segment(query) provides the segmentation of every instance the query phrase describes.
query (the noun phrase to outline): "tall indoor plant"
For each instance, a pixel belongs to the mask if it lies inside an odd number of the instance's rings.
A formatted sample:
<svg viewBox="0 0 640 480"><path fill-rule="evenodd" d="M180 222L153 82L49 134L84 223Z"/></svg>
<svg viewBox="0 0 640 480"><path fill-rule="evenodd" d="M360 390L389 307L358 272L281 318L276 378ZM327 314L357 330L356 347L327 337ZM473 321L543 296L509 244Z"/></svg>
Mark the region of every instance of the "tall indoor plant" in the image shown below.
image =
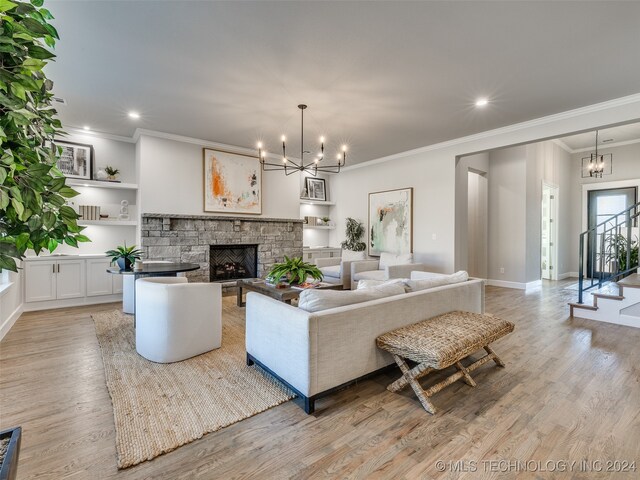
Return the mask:
<svg viewBox="0 0 640 480"><path fill-rule="evenodd" d="M77 225L78 214L65 202L79 193L66 185L66 179L56 167L57 149L50 142L63 131L52 104L52 84L42 70L55 55L50 51L58 37L56 29L47 22L53 18L48 9L42 8L43 0L33 0L29 3L16 1L0 0L0 254L0 270L17 271L16 259L23 259L26 249L33 249L37 255L45 248L52 252L62 242L77 248L79 242L91 241L80 233L84 228Z"/></svg>
<svg viewBox="0 0 640 480"><path fill-rule="evenodd" d="M364 227L362 223L349 216L346 220L346 225L345 232L346 240L341 243L342 249L358 252L364 251L366 248L366 244L360 240L364 233Z"/></svg>

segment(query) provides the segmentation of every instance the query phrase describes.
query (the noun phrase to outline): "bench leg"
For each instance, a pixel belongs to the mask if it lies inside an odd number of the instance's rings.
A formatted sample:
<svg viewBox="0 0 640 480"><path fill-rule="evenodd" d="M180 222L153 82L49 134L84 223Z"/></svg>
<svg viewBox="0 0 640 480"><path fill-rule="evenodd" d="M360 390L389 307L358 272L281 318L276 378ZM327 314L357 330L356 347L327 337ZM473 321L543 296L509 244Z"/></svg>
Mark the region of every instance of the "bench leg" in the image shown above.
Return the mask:
<svg viewBox="0 0 640 480"><path fill-rule="evenodd" d="M492 348L488 345L487 345L483 347L487 353L494 361L497 365L501 367L505 367L505 365L503 361L499 358Z"/></svg>
<svg viewBox="0 0 640 480"><path fill-rule="evenodd" d="M477 385L473 378L470 375L468 370L459 361L455 363L456 368L461 372L462 372L464 382L468 385L472 387L476 387Z"/></svg>
<svg viewBox="0 0 640 480"><path fill-rule="evenodd" d="M417 380L427 374L433 371L434 369L426 366L424 363L422 363L412 368L409 372L411 377ZM401 390L409 384L407 378L403 375L397 380L388 386L387 389L392 392L397 392Z"/></svg>
<svg viewBox="0 0 640 480"><path fill-rule="evenodd" d="M394 354L394 358L408 384L411 386L422 405L429 414L436 414L436 408L430 401L419 383L412 374L404 359L399 356Z"/></svg>

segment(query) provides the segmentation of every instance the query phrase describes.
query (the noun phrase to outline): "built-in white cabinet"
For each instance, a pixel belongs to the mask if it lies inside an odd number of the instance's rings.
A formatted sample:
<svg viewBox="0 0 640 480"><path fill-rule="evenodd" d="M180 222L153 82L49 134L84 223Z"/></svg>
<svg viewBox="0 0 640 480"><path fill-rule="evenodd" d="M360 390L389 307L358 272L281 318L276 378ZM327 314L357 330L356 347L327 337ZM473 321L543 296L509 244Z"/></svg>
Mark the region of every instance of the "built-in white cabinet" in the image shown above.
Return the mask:
<svg viewBox="0 0 640 480"><path fill-rule="evenodd" d="M86 259L87 279L87 289L86 293L87 297L116 294L122 293L122 276L110 274L106 270L111 266L111 262L109 258L98 258L96 259Z"/></svg>
<svg viewBox="0 0 640 480"><path fill-rule="evenodd" d="M64 256L55 259L41 258L26 259L24 263L24 276L25 310L32 310L115 301L120 300L122 291L122 279L120 275L112 275L106 272L110 265L110 258L94 255L83 258L83 256Z"/></svg>
<svg viewBox="0 0 640 480"><path fill-rule="evenodd" d="M303 259L305 262L314 263L319 258L337 258L341 257L341 248L321 248L303 248Z"/></svg>
<svg viewBox="0 0 640 480"><path fill-rule="evenodd" d="M52 300L59 300L83 297L85 293L84 261L80 260L69 260L63 262L53 261L27 262L25 266L25 276L27 279L25 286L25 302L34 302Z"/></svg>

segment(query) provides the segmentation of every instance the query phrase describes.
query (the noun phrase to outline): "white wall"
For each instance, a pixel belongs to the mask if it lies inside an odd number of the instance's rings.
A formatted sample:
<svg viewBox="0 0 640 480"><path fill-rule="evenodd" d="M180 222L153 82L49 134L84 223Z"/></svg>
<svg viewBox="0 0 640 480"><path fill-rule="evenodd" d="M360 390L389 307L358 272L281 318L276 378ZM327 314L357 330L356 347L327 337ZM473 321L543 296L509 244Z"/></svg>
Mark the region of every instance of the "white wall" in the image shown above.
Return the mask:
<svg viewBox="0 0 640 480"><path fill-rule="evenodd" d="M468 219L467 225L468 249L468 253L467 257L468 261L467 270L470 276L478 278L487 278L488 273L488 180L486 172L483 174L472 171L468 171L468 205L467 209Z"/></svg>
<svg viewBox="0 0 640 480"><path fill-rule="evenodd" d="M456 264L455 232L456 228L456 185L455 160L459 157L512 145L525 144L624 122L637 121L640 117L640 96L636 95L516 125L440 144L422 148L348 168L331 178L333 196L337 203L332 214L337 223L337 229L331 233L331 244L338 245L343 238L345 218L349 216L367 223L369 192L414 186L414 250L416 259L425 263L432 271L452 272Z"/></svg>
<svg viewBox="0 0 640 480"><path fill-rule="evenodd" d="M139 170L139 213L160 213L202 215L226 215L221 213L207 213L203 211L203 146L193 143L145 135L141 135L138 140L136 156ZM299 194L300 179L298 173L286 176L282 171L262 172L262 216L278 218L299 218L300 213Z"/></svg>

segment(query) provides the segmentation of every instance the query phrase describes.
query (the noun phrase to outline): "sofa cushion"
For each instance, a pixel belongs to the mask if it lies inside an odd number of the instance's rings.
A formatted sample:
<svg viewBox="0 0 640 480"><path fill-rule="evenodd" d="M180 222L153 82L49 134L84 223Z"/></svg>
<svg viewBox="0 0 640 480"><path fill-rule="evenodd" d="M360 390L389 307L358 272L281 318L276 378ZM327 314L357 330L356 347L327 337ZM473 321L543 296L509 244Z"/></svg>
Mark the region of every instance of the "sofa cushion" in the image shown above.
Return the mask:
<svg viewBox="0 0 640 480"><path fill-rule="evenodd" d="M360 290L342 290L314 289L304 290L300 295L298 305L300 309L310 312L316 312L335 308L348 305L356 304L386 297L405 293L404 287L398 285L386 285Z"/></svg>
<svg viewBox="0 0 640 480"><path fill-rule="evenodd" d="M469 277L467 271L460 271L453 274L433 277L417 280L409 280L407 284L413 292L433 288L440 286L458 283L467 281Z"/></svg>
<svg viewBox="0 0 640 480"><path fill-rule="evenodd" d="M364 251L358 252L347 250L342 250L341 256L341 260L344 261L361 261L366 259L366 255Z"/></svg>
<svg viewBox="0 0 640 480"><path fill-rule="evenodd" d="M416 280L429 279L443 277L449 276L446 274L432 272L420 271L412 271L411 274L411 280Z"/></svg>
<svg viewBox="0 0 640 480"><path fill-rule="evenodd" d="M399 254L399 255L387 252L382 252L380 256L379 263L379 268L384 270L387 266L396 265L402 265L409 264L413 262L413 253Z"/></svg>
<svg viewBox="0 0 640 480"><path fill-rule="evenodd" d="M326 277L339 278L341 277L341 266L339 265L335 265L331 266L328 266L319 268L319 270L324 274L322 275Z"/></svg>
<svg viewBox="0 0 640 480"><path fill-rule="evenodd" d="M384 270L371 270L369 271L365 271L354 274L352 279L353 281L366 280L373 280L384 281L386 273Z"/></svg>
<svg viewBox="0 0 640 480"><path fill-rule="evenodd" d="M408 279L403 279L397 278L384 281L376 280L371 280L365 279L358 281L357 290L365 289L370 288L375 288L380 286L393 285L399 285L403 287L405 291L409 291L407 285Z"/></svg>

